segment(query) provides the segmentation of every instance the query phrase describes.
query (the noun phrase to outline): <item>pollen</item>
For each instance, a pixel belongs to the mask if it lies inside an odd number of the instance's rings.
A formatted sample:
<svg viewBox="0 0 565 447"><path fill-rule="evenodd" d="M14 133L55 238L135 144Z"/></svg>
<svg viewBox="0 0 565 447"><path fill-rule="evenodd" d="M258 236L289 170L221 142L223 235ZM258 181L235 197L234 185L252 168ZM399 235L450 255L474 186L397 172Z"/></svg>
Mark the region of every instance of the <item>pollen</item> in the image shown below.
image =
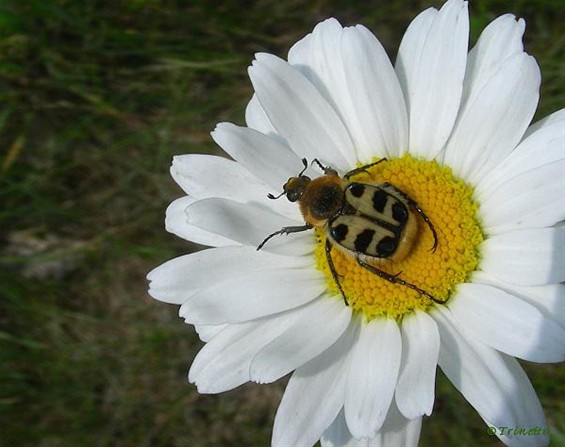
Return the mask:
<svg viewBox="0 0 565 447"><path fill-rule="evenodd" d="M479 246L483 239L483 235L478 217L478 204L473 199L473 188L455 177L450 168L433 161L421 160L409 155L405 155L376 165L354 176L351 180L362 183L380 184L388 182L412 198L430 219L437 233L437 248L433 251L434 240L432 232L418 214L414 214L418 227L408 255L400 261L381 259L368 260L373 265L384 272L394 275L428 293L439 301L448 302L458 284L467 281L471 273L476 270L480 260ZM398 320L417 309L426 311L435 303L417 291L400 284L395 284L360 266L352 255L342 250L334 242L332 252L332 258L342 288L353 311L362 314L367 322L378 317L388 317ZM339 289L332 277L325 253L326 229L316 229L317 244L315 252L317 268L325 274L330 292L340 297Z"/></svg>

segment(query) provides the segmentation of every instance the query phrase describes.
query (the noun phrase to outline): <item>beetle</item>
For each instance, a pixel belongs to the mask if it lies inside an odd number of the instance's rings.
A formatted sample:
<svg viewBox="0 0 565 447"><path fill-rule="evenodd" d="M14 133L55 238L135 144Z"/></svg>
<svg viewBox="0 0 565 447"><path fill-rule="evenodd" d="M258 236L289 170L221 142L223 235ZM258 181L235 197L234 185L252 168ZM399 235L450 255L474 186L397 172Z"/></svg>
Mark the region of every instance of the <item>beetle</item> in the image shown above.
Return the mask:
<svg viewBox="0 0 565 447"><path fill-rule="evenodd" d="M374 265L386 260L399 262L408 255L416 239L418 228L416 214L426 223L433 236L434 242L431 251L435 253L438 243L437 233L429 218L414 200L405 193L390 183L364 183L352 181L352 177L388 160L384 158L352 170L341 177L335 169L324 165L317 159L311 161L323 171L324 175L314 179L304 175L309 163L304 157L302 161L304 168L297 176L289 178L283 187L283 192L277 196L268 193L268 199L277 199L284 195L291 202L297 202L305 221L305 225L284 227L266 237L257 247L258 251L274 236L305 231L315 228L322 228L326 230L325 254L331 274L346 304L348 300L342 288L332 257L332 249L335 247L354 257L359 265L374 274L394 284L399 284L415 291L437 303L444 303L421 288L400 278L401 272L392 275Z"/></svg>

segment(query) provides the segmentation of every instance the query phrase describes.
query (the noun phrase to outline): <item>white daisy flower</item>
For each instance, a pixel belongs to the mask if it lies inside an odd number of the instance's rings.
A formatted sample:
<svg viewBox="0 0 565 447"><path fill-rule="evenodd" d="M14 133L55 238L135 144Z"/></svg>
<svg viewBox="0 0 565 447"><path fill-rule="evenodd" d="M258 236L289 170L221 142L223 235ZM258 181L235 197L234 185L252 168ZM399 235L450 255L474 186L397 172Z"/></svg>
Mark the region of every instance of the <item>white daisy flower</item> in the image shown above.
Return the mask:
<svg viewBox="0 0 565 447"><path fill-rule="evenodd" d="M534 362L557 362L565 359L564 264L565 115L563 109L529 127L539 98L540 74L536 61L523 50L524 21L507 14L489 24L472 50L468 52L469 19L466 1L450 0L440 10L426 9L407 28L394 67L377 39L365 26L342 27L336 19L326 20L291 48L287 61L270 54L259 53L248 70L255 93L246 110L247 128L221 122L211 136L235 161L208 155L175 156L170 173L188 195L173 202L167 210L166 229L183 238L212 248L171 260L148 274L152 297L180 306L180 316L194 326L206 344L196 357L188 375L201 393L221 393L248 382L268 383L292 373L274 421L273 446L311 446L321 439L322 446L410 446L418 443L423 415L431 415L437 364L501 440L508 445L547 445L546 421L534 389L515 357ZM529 437L503 428L542 430ZM282 198L270 201L266 194L279 194L285 184ZM284 227L295 227L290 235L276 233ZM309 161L306 172L301 174L304 157Z"/></svg>

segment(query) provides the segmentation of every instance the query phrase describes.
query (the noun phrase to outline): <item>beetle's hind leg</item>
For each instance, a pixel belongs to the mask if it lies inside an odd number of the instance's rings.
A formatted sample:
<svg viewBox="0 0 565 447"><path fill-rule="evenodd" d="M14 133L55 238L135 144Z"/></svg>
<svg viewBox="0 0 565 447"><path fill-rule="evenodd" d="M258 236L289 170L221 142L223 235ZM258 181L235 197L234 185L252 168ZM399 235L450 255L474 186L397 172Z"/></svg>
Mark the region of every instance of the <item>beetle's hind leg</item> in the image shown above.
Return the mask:
<svg viewBox="0 0 565 447"><path fill-rule="evenodd" d="M447 301L442 301L437 299L425 291L414 285L405 281L399 277L400 273L395 275L387 273L364 261L358 256L355 257L359 265L364 268L382 278L394 284L399 284L411 289L417 292L436 303L443 304Z"/></svg>
<svg viewBox="0 0 565 447"><path fill-rule="evenodd" d="M308 230L314 227L310 224L306 223L305 225L299 226L295 226L285 227L271 234L264 239L259 245L256 250L260 250L266 243L268 241L275 236L284 234L288 234L300 232Z"/></svg>
<svg viewBox="0 0 565 447"><path fill-rule="evenodd" d="M331 254L332 245L329 239L326 239L325 248L326 257L327 261L332 277L338 288L343 298L345 305L349 306L347 298L342 288L341 284L339 280L339 275L336 270L332 259Z"/></svg>

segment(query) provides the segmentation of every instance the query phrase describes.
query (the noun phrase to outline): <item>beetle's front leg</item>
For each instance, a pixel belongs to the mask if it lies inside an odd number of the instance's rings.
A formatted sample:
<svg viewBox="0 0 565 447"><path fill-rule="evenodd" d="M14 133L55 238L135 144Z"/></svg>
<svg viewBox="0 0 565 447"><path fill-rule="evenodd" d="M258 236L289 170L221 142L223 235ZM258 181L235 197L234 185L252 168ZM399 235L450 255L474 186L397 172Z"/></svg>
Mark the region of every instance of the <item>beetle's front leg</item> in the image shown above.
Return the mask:
<svg viewBox="0 0 565 447"><path fill-rule="evenodd" d="M358 168L356 168L350 171L344 175L345 180L349 180L350 177L354 176L363 172L368 173L368 169L381 163L387 161L386 157L372 163L364 165Z"/></svg>
<svg viewBox="0 0 565 447"><path fill-rule="evenodd" d="M285 227L271 234L261 242L257 248L258 251L264 246L266 242L276 235L287 234L295 233L305 231L313 228L312 224L306 223L305 225L299 226L295 226Z"/></svg>

